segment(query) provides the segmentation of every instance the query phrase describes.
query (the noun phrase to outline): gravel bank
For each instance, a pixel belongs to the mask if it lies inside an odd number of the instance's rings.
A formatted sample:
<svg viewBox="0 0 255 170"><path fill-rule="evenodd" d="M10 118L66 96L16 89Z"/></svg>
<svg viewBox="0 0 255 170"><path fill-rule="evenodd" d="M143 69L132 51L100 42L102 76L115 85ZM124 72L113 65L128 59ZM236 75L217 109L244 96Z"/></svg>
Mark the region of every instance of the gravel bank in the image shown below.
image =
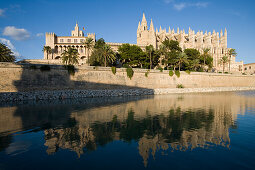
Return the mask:
<svg viewBox="0 0 255 170"><path fill-rule="evenodd" d="M182 88L184 89L172 88L150 89L125 89L103 90L66 90L50 91L46 91L24 92L14 92L0 93L0 102L18 101L31 100L50 100L63 99L86 98L98 97L121 96L129 96L150 95L171 94L194 93L217 92L236 91L255 90L255 87L214 87L212 88Z"/></svg>

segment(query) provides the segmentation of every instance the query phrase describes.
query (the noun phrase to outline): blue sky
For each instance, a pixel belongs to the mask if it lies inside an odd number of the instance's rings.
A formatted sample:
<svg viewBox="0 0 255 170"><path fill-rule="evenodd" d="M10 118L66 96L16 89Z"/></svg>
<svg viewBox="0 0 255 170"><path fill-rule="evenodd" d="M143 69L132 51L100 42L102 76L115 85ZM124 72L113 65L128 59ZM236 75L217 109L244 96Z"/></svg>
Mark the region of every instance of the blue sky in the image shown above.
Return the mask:
<svg viewBox="0 0 255 170"><path fill-rule="evenodd" d="M45 32L54 32L60 36L67 36L74 27L77 20L80 27L86 27L85 33L96 33L97 38L103 38L108 42L136 43L136 32L139 20L142 20L142 13L144 12L148 21L152 18L154 23L154 27L170 27L176 29L179 27L187 32L189 27L196 31L200 30L205 31L213 31L214 29L218 32L226 27L228 31L228 47L236 49L238 54L237 61L243 60L246 63L255 62L255 55L253 50L255 49L255 12L254 8L255 4L255 0L125 0L74 0L70 1L64 0L0 0L0 42L4 42L12 48L16 55L20 55L20 58L39 59L43 58L42 48L45 43Z"/></svg>

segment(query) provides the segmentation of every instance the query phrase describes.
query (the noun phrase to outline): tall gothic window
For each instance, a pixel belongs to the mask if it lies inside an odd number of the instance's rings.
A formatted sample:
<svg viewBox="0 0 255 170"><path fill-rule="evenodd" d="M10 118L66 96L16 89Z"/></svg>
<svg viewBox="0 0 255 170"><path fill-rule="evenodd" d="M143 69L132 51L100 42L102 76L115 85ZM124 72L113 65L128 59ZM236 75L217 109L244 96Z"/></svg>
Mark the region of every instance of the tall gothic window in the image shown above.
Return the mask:
<svg viewBox="0 0 255 170"><path fill-rule="evenodd" d="M74 43L77 43L77 39L74 39Z"/></svg>
<svg viewBox="0 0 255 170"><path fill-rule="evenodd" d="M71 39L66 39L68 40L66 41L70 43L71 41Z"/></svg>

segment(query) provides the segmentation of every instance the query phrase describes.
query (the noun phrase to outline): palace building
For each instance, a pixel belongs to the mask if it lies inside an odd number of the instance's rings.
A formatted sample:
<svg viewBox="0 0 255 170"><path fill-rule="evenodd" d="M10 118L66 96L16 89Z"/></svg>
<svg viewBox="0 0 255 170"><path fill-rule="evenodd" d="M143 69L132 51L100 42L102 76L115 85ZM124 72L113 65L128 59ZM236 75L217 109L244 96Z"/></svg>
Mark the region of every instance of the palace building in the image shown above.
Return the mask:
<svg viewBox="0 0 255 170"><path fill-rule="evenodd" d="M178 27L176 32L169 27L168 31L165 29L160 28L155 31L152 19L151 20L149 29L148 24L144 14L141 22L139 22L137 32L137 45L141 47L144 50L147 45L153 45L155 49L159 49L160 46L165 39L174 40L178 41L180 46L183 50L189 48L193 48L198 50L202 55L203 49L208 48L210 49L210 53L213 58L213 65L216 70L221 71L223 66L220 64L220 60L223 56L228 55L228 51L232 48L227 48L227 30L219 32L207 32L199 31L195 33L195 31L189 28L187 34L184 29L180 30ZM45 46L49 46L53 49L51 54L44 53L44 59L52 63L59 63L61 55L68 47L72 47L77 49L79 53L79 64L87 64L88 55L92 53L86 48L84 43L87 38L92 38L95 43L96 39L95 33L88 33L86 37L81 29L80 31L77 22L74 30L71 31L71 36L58 36L54 33L46 33L46 42ZM232 56L230 61L231 65L231 72L238 72L243 71L243 62L235 62L235 56ZM106 43L111 46L114 51L117 52L119 46L120 46L124 43ZM226 64L225 70L228 70L228 64Z"/></svg>

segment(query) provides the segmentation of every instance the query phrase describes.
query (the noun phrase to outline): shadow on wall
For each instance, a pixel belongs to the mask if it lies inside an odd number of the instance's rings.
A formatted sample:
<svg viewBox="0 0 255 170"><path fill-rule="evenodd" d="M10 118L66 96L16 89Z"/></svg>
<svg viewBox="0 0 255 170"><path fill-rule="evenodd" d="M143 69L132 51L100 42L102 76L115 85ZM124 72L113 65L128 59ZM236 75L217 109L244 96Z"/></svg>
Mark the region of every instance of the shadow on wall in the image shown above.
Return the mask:
<svg viewBox="0 0 255 170"><path fill-rule="evenodd" d="M77 81L78 78L76 76L76 80L71 80L71 78L73 70L69 70L64 67L65 66L57 65L51 65L29 64L20 64L22 67L22 71L21 75L20 80L16 81L13 82L13 84L17 89L18 92L32 91L53 90L85 90L89 89L93 90L118 89L145 89L149 90L151 89L132 86L120 85L112 83L112 84L97 83L85 81Z"/></svg>

